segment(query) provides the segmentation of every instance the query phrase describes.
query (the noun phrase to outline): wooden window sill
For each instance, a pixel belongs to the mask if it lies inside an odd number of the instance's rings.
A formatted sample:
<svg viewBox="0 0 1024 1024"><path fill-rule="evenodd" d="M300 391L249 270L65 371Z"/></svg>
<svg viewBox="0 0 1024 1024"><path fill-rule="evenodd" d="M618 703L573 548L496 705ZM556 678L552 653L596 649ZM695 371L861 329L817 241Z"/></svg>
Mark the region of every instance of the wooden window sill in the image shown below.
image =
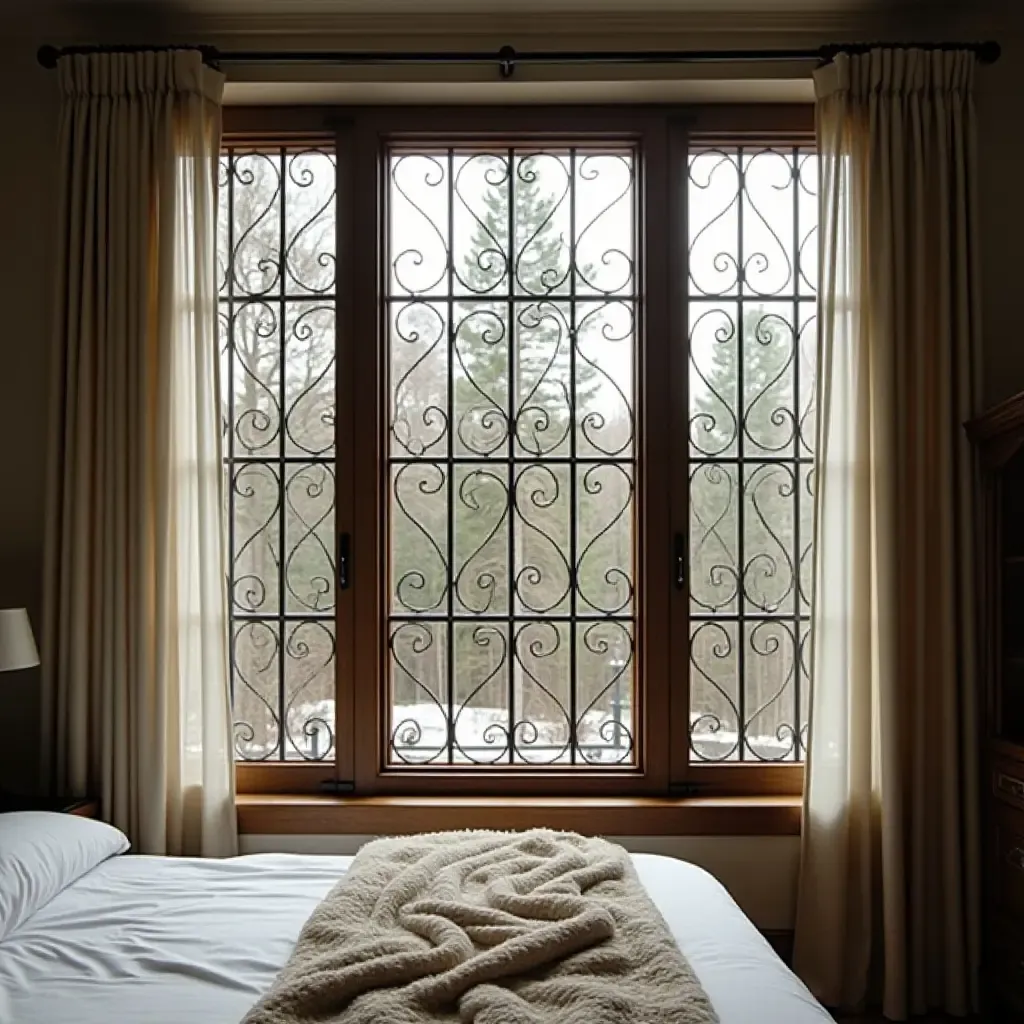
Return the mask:
<svg viewBox="0 0 1024 1024"><path fill-rule="evenodd" d="M509 829L548 827L580 832L584 834L682 836L739 835L799 836L802 800L799 796L715 797L663 798L659 797L573 798L517 797L398 797L394 796L350 797L274 794L238 794L236 801L239 831L243 834L394 834L474 828Z"/></svg>

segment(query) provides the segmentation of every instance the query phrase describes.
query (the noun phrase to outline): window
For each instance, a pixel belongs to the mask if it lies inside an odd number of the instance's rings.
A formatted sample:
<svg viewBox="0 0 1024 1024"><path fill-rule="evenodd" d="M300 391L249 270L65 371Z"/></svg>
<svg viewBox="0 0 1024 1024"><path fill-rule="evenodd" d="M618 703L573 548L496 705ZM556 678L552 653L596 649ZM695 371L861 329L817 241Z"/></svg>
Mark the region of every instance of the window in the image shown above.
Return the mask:
<svg viewBox="0 0 1024 1024"><path fill-rule="evenodd" d="M220 168L220 324L222 341L223 437L231 567L229 584L235 752L241 761L334 760L336 535L335 524L335 158L332 148L287 147L255 148L227 146Z"/></svg>
<svg viewBox="0 0 1024 1024"><path fill-rule="evenodd" d="M390 424L387 513L389 560L389 764L635 765L634 721L634 381L636 316L634 150L623 146L486 147L392 148L387 152L387 302Z"/></svg>
<svg viewBox="0 0 1024 1024"><path fill-rule="evenodd" d="M228 134L221 172L221 309L236 751L242 788L312 788L324 782L355 792L663 793L684 788L797 790L806 737L808 597L813 476L816 159L807 131L767 123L752 133L748 111L733 135L639 109L560 111L356 111L336 136L307 135L302 113L273 112L288 134Z"/></svg>
<svg viewBox="0 0 1024 1024"><path fill-rule="evenodd" d="M813 482L817 160L813 150L800 147L693 147L688 159L689 260L688 269L689 444L690 756L700 762L802 760L806 745Z"/></svg>

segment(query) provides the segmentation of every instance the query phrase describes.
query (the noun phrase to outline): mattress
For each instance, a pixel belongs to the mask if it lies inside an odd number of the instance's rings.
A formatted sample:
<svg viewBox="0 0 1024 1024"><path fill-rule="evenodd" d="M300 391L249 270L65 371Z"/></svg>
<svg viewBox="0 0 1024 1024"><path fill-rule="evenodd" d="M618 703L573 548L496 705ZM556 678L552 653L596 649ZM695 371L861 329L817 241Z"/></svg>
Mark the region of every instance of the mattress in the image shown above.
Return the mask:
<svg viewBox="0 0 1024 1024"><path fill-rule="evenodd" d="M265 854L219 861L131 856L115 857L84 875L0 944L0 1022L7 1024L235 1024L262 993L288 957L304 921L333 884L342 876L353 858ZM710 997L722 1024L820 1024L833 1020L775 954L718 881L701 868L666 856L633 854L637 871Z"/></svg>

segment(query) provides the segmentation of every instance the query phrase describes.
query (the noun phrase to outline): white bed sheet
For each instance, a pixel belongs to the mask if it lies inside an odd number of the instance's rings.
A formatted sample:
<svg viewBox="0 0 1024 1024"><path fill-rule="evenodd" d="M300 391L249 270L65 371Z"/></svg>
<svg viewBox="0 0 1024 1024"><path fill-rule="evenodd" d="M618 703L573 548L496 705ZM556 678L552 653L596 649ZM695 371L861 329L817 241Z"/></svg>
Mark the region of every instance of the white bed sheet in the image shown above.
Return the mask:
<svg viewBox="0 0 1024 1024"><path fill-rule="evenodd" d="M263 854L220 861L124 856L103 863L53 900L0 945L0 1023L9 1024L237 1024L288 958L303 922L352 861L350 857ZM833 1020L765 942L721 885L703 869L669 857L634 854L636 869L704 986L723 1024L822 1024Z"/></svg>

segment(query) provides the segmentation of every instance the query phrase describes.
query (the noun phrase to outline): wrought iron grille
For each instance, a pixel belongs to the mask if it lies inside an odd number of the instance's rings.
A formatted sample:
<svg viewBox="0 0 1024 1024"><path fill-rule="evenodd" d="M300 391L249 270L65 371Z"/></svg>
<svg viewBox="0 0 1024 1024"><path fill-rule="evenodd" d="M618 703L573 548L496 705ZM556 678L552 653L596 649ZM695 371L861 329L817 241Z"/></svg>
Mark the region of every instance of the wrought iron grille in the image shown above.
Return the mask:
<svg viewBox="0 0 1024 1024"><path fill-rule="evenodd" d="M690 153L688 180L689 264L689 444L690 749L692 761L801 761L806 749L813 482L817 212L817 157L812 149L738 147L698 149Z"/></svg>
<svg viewBox="0 0 1024 1024"><path fill-rule="evenodd" d="M324 148L243 149L227 147L220 161L219 300L222 359L224 461L230 560L229 581L235 757L247 761L328 759L334 757L335 573L334 551L336 210L335 205L335 156Z"/></svg>
<svg viewBox="0 0 1024 1024"><path fill-rule="evenodd" d="M389 369L388 538L389 762L393 765L601 766L635 764L634 625L635 336L638 311L635 153L627 146L565 148L395 148L387 154L386 295Z"/></svg>

